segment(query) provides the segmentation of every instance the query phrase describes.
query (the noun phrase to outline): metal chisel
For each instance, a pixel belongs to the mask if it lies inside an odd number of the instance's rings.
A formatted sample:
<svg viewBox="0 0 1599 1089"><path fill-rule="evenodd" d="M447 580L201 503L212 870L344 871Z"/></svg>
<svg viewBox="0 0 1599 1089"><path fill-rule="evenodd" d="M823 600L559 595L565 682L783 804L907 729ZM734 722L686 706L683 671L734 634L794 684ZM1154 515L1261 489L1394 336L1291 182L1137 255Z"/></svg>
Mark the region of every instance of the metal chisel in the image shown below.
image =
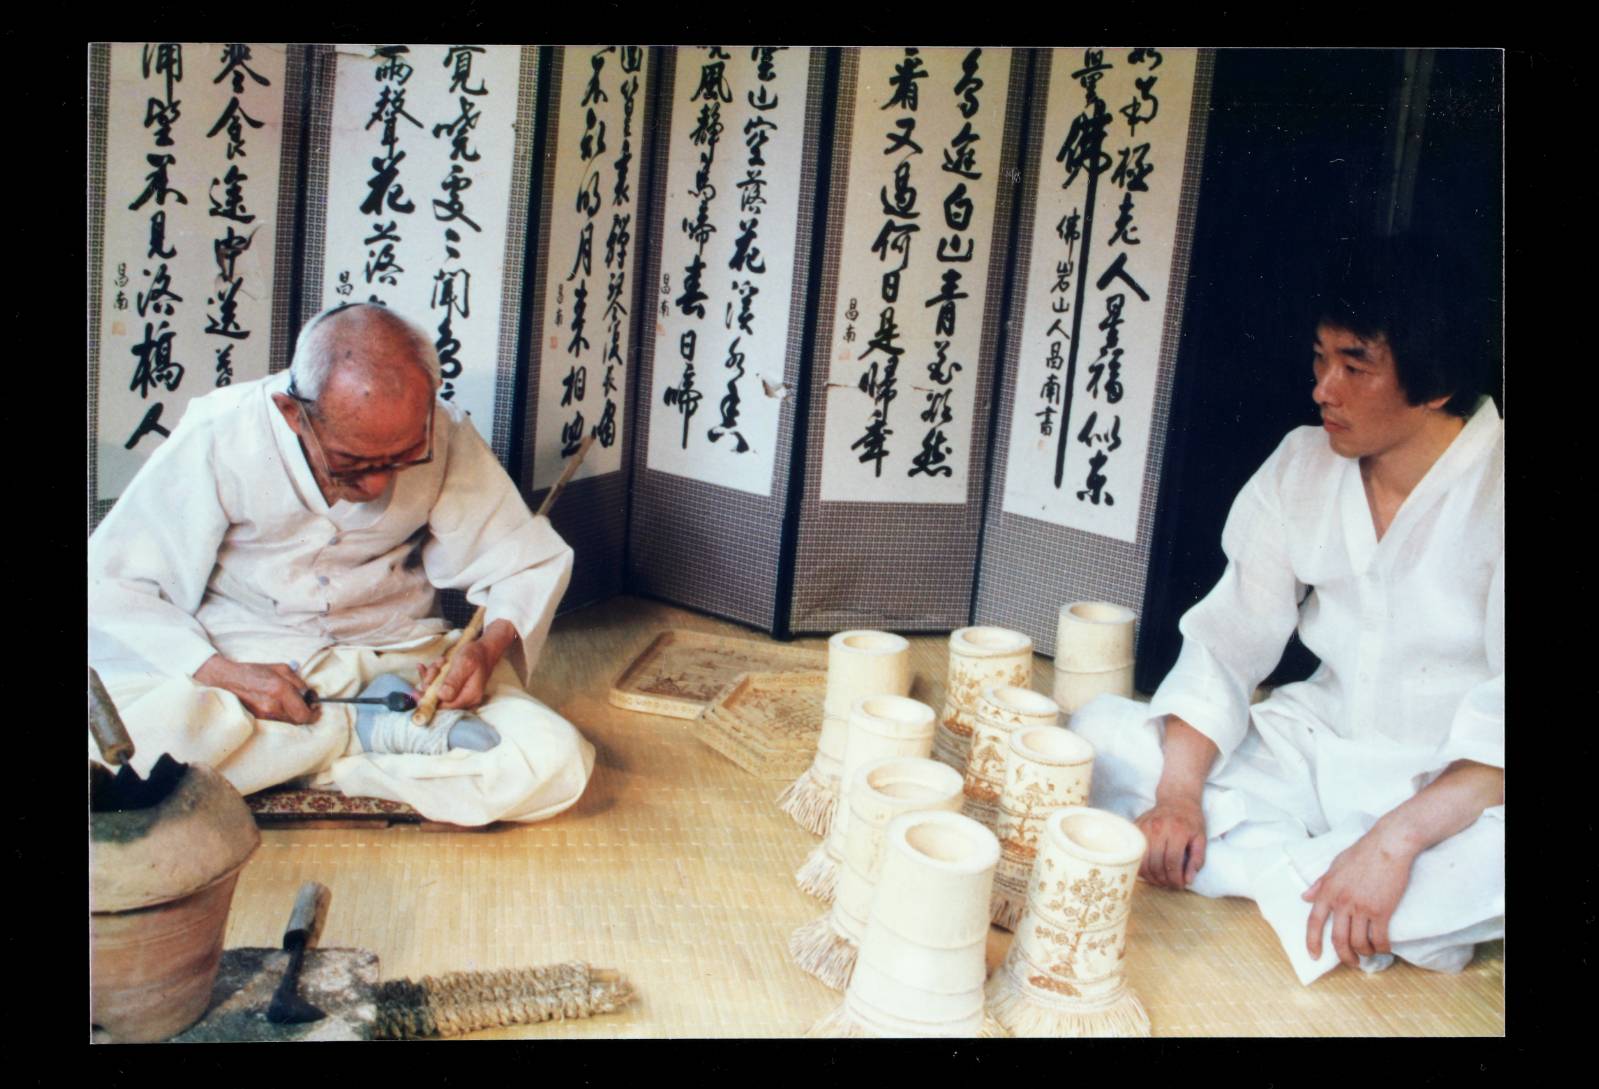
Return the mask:
<svg viewBox="0 0 1599 1089"><path fill-rule="evenodd" d="M404 693L391 693L385 697L339 698L323 697L309 689L301 693L301 698L309 704L314 702L371 705L385 706L387 710L395 712L405 712L414 710L417 706L417 701L414 696Z"/></svg>

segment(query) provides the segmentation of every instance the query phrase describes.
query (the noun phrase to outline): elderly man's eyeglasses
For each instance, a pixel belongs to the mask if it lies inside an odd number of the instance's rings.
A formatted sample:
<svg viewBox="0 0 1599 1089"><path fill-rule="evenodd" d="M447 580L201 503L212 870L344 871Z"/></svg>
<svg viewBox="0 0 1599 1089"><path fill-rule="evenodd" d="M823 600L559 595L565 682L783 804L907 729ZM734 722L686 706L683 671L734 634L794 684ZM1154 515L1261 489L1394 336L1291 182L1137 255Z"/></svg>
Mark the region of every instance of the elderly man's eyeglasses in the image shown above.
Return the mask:
<svg viewBox="0 0 1599 1089"><path fill-rule="evenodd" d="M310 410L314 401L299 394L292 378L285 393L297 403L311 443L326 475L335 483L354 484L371 475L391 473L430 462L433 458L433 427L436 410L436 400L431 404L425 434L421 442L396 460L380 463L340 455L337 461L330 457L320 439Z"/></svg>

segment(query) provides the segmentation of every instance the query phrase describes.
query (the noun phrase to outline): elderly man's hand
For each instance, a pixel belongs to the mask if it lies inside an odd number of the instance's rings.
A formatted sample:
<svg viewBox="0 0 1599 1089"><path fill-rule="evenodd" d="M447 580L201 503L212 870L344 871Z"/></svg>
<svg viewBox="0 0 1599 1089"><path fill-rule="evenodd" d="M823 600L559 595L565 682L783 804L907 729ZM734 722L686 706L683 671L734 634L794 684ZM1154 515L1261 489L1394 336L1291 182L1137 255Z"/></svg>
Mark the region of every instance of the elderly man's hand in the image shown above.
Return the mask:
<svg viewBox="0 0 1599 1089"><path fill-rule="evenodd" d="M1407 887L1414 853L1386 839L1375 827L1335 858L1327 872L1304 893L1302 898L1314 904L1307 926L1307 949L1313 957L1321 956L1325 923L1331 917L1331 938L1341 962L1356 967L1359 957L1391 952L1387 926Z"/></svg>
<svg viewBox="0 0 1599 1089"><path fill-rule="evenodd" d="M515 627L503 618L488 625L478 639L461 648L456 654L450 670L439 690L439 707L451 709L473 709L483 702L492 673L506 650L518 636ZM437 673L440 663L429 663L419 667L420 676L419 689L425 690Z"/></svg>
<svg viewBox="0 0 1599 1089"><path fill-rule="evenodd" d="M233 693L254 717L303 725L316 721L320 714L320 704L308 704L300 695L308 686L289 665L282 663L269 664L236 662L214 653L193 675L195 681L206 686L220 688Z"/></svg>

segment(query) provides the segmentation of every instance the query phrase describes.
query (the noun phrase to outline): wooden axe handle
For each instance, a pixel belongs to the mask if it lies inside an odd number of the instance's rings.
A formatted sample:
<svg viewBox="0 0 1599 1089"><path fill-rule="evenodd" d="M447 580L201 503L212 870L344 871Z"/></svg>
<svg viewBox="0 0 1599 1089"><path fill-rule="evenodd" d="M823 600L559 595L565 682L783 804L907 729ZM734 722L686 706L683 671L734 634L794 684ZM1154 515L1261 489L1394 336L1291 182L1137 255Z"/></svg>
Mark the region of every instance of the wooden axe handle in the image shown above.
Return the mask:
<svg viewBox="0 0 1599 1089"><path fill-rule="evenodd" d="M446 653L439 672L425 690L412 717L412 724L423 728L430 724L440 701L439 690L459 651L480 635L486 619L486 604L479 606L457 642ZM578 449L571 458L535 513L535 517L547 515L561 491L576 473L594 440L592 431L582 440Z"/></svg>
<svg viewBox="0 0 1599 1089"><path fill-rule="evenodd" d="M117 710L97 672L90 668L90 709L89 722L90 730L106 763L113 766L126 764L133 758L135 747Z"/></svg>

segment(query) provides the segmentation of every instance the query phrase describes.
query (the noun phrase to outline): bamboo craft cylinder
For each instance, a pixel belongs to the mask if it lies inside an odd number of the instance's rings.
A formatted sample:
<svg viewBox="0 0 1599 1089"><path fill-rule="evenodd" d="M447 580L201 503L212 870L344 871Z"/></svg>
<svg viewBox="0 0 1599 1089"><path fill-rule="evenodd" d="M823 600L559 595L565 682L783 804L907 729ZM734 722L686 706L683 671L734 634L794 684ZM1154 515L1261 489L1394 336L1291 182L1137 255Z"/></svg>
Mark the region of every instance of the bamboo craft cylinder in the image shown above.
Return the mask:
<svg viewBox="0 0 1599 1089"><path fill-rule="evenodd" d="M852 975L882 867L884 836L888 824L903 813L930 810L957 813L963 797L962 778L955 770L930 758L901 756L872 759L846 778L845 798L850 814L834 903L829 913L797 929L790 940L789 950L796 964L836 990L844 990Z"/></svg>
<svg viewBox="0 0 1599 1089"><path fill-rule="evenodd" d="M1003 929L1014 930L1026 908L1028 880L1036 857L1042 826L1048 816L1062 807L1086 805L1090 797L1094 751L1090 742L1062 727L1020 728L1009 735L1003 791L1000 799L996 830L1002 853L996 870L991 920Z"/></svg>
<svg viewBox="0 0 1599 1089"><path fill-rule="evenodd" d="M965 767L975 721L976 703L983 687L994 685L1030 686L1033 661L1033 643L1025 634L996 627L974 626L957 630L950 635L946 700L934 740L933 757L961 772Z"/></svg>
<svg viewBox="0 0 1599 1089"><path fill-rule="evenodd" d="M904 696L874 695L857 700L850 709L841 781L848 784L861 766L876 758L891 756L927 757L930 752L934 727L934 711L927 705ZM844 852L845 832L850 821L848 790L842 792L826 837L812 852L796 874L796 879L802 891L828 902L832 901Z"/></svg>
<svg viewBox="0 0 1599 1089"><path fill-rule="evenodd" d="M984 987L989 895L1000 848L991 831L955 812L909 812L894 819L885 831L883 867L855 967L842 1004L810 1030L812 1036L961 1037L1002 1034L985 1016Z"/></svg>
<svg viewBox="0 0 1599 1089"><path fill-rule="evenodd" d="M1079 602L1061 605L1058 619L1053 696L1068 717L1099 695L1107 693L1131 697L1133 690L1135 613L1125 607L1108 603Z"/></svg>
<svg viewBox="0 0 1599 1089"><path fill-rule="evenodd" d="M883 694L908 695L911 680L909 644L902 636L880 631L854 630L835 634L829 639L827 684L824 699L822 728L814 761L777 799L778 806L804 828L818 836L826 836L835 811L840 790L844 752L848 734L847 715L854 702L863 697Z"/></svg>
<svg viewBox="0 0 1599 1089"><path fill-rule="evenodd" d="M1126 932L1136 875L1147 846L1143 833L1129 821L1100 810L1078 806L1059 810L1046 819L1029 891L1028 906L1004 963L987 985L991 1014L1017 1036L1149 1036L1152 1028L1141 1002L1125 983Z"/></svg>
<svg viewBox="0 0 1599 1089"><path fill-rule="evenodd" d="M997 829L999 799L1004 786L1009 734L1020 728L1057 725L1059 708L1051 698L1024 687L1002 685L983 688L977 703L976 723L964 775L966 800L962 811L991 830Z"/></svg>

